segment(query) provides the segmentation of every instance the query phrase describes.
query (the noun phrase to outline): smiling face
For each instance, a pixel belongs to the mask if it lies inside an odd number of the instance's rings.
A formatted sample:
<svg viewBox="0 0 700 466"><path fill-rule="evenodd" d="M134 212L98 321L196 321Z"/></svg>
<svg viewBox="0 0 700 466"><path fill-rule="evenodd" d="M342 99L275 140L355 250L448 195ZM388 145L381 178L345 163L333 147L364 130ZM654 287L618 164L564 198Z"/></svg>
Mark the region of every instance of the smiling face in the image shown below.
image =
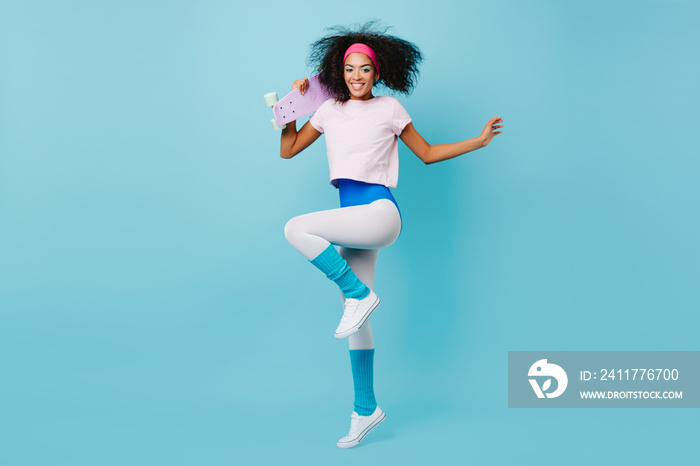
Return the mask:
<svg viewBox="0 0 700 466"><path fill-rule="evenodd" d="M370 58L362 53L356 52L348 55L344 63L344 78L350 92L350 100L367 100L373 98L371 91L376 78L378 78L375 68Z"/></svg>

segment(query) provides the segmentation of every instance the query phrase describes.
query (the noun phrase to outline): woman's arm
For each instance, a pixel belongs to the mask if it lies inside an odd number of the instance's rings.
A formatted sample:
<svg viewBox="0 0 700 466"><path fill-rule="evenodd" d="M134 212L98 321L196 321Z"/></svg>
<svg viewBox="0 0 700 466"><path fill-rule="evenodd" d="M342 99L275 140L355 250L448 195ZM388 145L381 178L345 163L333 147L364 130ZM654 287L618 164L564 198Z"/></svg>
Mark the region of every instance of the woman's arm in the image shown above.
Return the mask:
<svg viewBox="0 0 700 466"><path fill-rule="evenodd" d="M430 164L450 159L474 150L487 146L495 135L503 132L499 131L494 132L495 129L504 127L501 125L499 126L495 123L502 123L501 117L494 117L489 120L481 134L478 137L454 143L430 145L417 131L411 122L405 127L400 136L402 140L411 150L415 154L426 164Z"/></svg>
<svg viewBox="0 0 700 466"><path fill-rule="evenodd" d="M302 151L319 138L322 133L319 132L307 121L298 133L296 129L296 121L287 124L286 129L282 129L280 155L282 158L289 159L293 157Z"/></svg>
<svg viewBox="0 0 700 466"><path fill-rule="evenodd" d="M296 120L286 125L286 128L282 130L281 139L280 154L281 158L290 159L313 143L321 134L308 121L298 133L296 129ZM305 78L294 81L291 89L298 88L301 95L305 93L308 88L309 79Z"/></svg>

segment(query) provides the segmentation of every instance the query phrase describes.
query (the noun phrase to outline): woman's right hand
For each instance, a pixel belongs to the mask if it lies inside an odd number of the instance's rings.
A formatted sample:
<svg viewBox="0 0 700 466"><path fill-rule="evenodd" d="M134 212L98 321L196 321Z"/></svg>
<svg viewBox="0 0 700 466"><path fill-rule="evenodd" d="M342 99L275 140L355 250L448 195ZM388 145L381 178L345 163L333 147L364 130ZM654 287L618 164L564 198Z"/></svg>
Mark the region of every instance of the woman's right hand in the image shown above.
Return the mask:
<svg viewBox="0 0 700 466"><path fill-rule="evenodd" d="M295 80L292 86L292 90L295 89L299 89L300 94L303 95L306 91L308 89L309 81L305 76L304 78L297 80Z"/></svg>

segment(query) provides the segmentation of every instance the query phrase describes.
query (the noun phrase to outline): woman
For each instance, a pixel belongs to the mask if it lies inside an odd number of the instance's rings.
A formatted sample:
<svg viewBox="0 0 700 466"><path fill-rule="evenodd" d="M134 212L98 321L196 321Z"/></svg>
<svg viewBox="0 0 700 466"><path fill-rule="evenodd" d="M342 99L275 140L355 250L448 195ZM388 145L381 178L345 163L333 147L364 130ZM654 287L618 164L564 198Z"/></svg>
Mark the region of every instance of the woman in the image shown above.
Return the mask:
<svg viewBox="0 0 700 466"><path fill-rule="evenodd" d="M354 447L386 417L375 401L373 388L374 343L369 318L380 302L373 290L374 275L379 249L391 245L399 236L402 224L401 214L390 189L396 187L398 180L398 137L426 164L443 161L488 145L503 126L501 117L491 118L479 137L451 144L429 145L414 127L407 112L394 97L374 97L372 88L379 84L397 92L409 94L414 85L422 55L418 48L409 42L374 29L372 22L354 31L341 27L332 28L333 33L313 43L310 62L322 69L321 81L336 97L324 103L298 132L294 121L282 131L280 156L288 159L297 155L325 133L329 164L331 184L339 189L341 208L301 215L292 219L285 225L285 234L289 242L341 288L344 312L335 334L337 339L348 338L355 393L355 400L349 433L337 442L338 448ZM292 87L304 94L308 86L308 78L294 81Z"/></svg>

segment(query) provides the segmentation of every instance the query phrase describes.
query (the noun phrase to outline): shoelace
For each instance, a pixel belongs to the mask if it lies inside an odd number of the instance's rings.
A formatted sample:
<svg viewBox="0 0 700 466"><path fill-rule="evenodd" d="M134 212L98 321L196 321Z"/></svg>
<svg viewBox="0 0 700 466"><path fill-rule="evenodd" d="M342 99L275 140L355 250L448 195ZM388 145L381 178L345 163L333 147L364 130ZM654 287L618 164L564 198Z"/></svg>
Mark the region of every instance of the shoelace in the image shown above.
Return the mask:
<svg viewBox="0 0 700 466"><path fill-rule="evenodd" d="M361 420L361 417L355 412L353 412L351 416L351 423L350 430L348 435L353 436L356 434L359 427L359 424Z"/></svg>
<svg viewBox="0 0 700 466"><path fill-rule="evenodd" d="M359 305L359 300L352 298L346 298L345 302L344 311L343 315L341 319L342 322L347 322L351 321Z"/></svg>

